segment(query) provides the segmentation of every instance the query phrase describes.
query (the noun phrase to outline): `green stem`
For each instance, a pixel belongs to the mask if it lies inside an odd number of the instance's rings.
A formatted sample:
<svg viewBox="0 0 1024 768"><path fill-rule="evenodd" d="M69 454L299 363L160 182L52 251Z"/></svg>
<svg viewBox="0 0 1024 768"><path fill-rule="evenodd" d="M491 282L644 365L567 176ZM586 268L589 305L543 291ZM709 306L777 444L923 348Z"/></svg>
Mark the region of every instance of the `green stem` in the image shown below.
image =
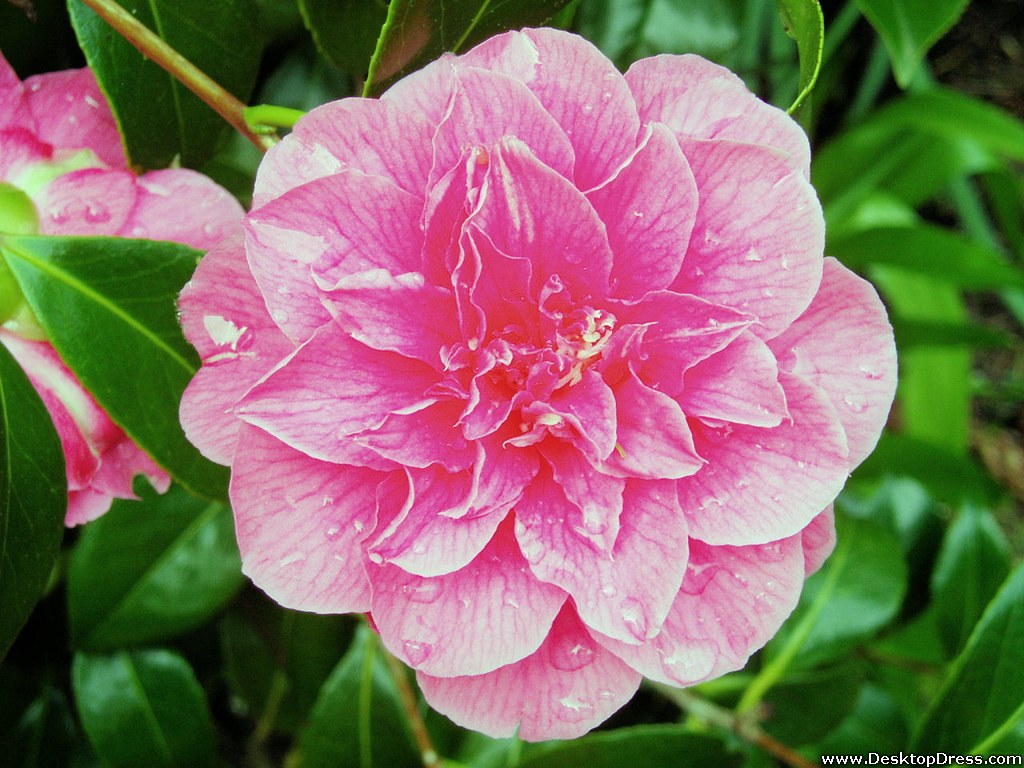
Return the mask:
<svg viewBox="0 0 1024 768"><path fill-rule="evenodd" d="M255 134L262 135L273 134L277 128L292 128L299 119L306 113L301 110L266 104L246 107L243 112L246 123Z"/></svg>
<svg viewBox="0 0 1024 768"><path fill-rule="evenodd" d="M424 721L420 714L415 694L409 683L405 668L399 660L382 647L381 651L387 663L391 676L394 681L400 697L415 741L420 752L420 758L425 768L442 768L442 763L429 735Z"/></svg>
<svg viewBox="0 0 1024 768"><path fill-rule="evenodd" d="M373 634L366 646L361 673L359 693L359 718L358 725L360 764L361 768L372 768L373 764L372 755L371 730L372 684L375 657L378 646Z"/></svg>
<svg viewBox="0 0 1024 768"><path fill-rule="evenodd" d="M653 682L653 687L674 702L690 715L704 722L732 732L742 739L762 749L793 768L817 768L817 764L809 760L791 747L778 741L766 733L753 721L684 690Z"/></svg>
<svg viewBox="0 0 1024 768"><path fill-rule="evenodd" d="M268 135L261 135L251 130L245 119L245 104L223 88L181 55L156 34L126 11L113 0L81 0L145 56L157 64L190 90L258 148L265 151L276 143L276 139Z"/></svg>

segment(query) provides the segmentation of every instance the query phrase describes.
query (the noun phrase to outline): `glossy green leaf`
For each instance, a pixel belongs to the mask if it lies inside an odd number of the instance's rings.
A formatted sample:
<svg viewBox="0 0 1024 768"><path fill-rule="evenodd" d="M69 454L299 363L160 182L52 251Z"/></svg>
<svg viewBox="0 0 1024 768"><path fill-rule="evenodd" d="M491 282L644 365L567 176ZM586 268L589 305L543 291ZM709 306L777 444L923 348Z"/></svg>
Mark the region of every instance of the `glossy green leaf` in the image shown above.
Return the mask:
<svg viewBox="0 0 1024 768"><path fill-rule="evenodd" d="M958 323L952 322L906 320L890 315L890 321L893 326L898 349L903 350L913 346L956 346L979 347L999 347L1012 348L1017 340L1010 332L977 323L967 322Z"/></svg>
<svg viewBox="0 0 1024 768"><path fill-rule="evenodd" d="M904 434L929 441L960 453L966 453L969 439L971 408L971 354L969 350L949 347L914 347L902 351L900 359L900 383L897 393ZM905 319L953 323L964 323L967 319L967 311L958 289L934 278L886 265L875 265L870 274L894 313Z"/></svg>
<svg viewBox="0 0 1024 768"><path fill-rule="evenodd" d="M63 359L119 426L173 476L193 491L217 499L226 497L227 470L204 459L186 439L176 417L181 394L198 367L198 357L182 336L176 317L176 295L194 271L200 252L175 243L111 238L7 237L0 240L0 249L35 314Z"/></svg>
<svg viewBox="0 0 1024 768"><path fill-rule="evenodd" d="M804 669L843 657L888 624L898 611L907 587L907 568L899 539L894 532L878 524L837 513L837 548L819 572L808 580L797 608L769 646L769 664L796 648L789 662L792 669Z"/></svg>
<svg viewBox="0 0 1024 768"><path fill-rule="evenodd" d="M229 508L192 497L176 486L164 495L147 494L142 503L118 500L107 514L85 528L72 555L68 576L68 605L72 636L78 648L98 651L152 641L180 634L205 622L231 599L243 581L231 514Z"/></svg>
<svg viewBox="0 0 1024 768"><path fill-rule="evenodd" d="M45 589L60 549L68 498L64 456L58 436L43 403L22 370L4 346L0 343L0 661L7 651Z"/></svg>
<svg viewBox="0 0 1024 768"><path fill-rule="evenodd" d="M337 67L362 79L366 78L370 61L376 47L380 31L386 19L388 4L385 0L298 0L307 29L311 32L319 50Z"/></svg>
<svg viewBox="0 0 1024 768"><path fill-rule="evenodd" d="M693 732L680 725L649 725L618 729L612 732L594 733L575 740L542 746L531 752L519 763L519 768L617 768L628 765L632 768L726 768L739 766L741 762L740 754L730 751L722 741L712 736Z"/></svg>
<svg viewBox="0 0 1024 768"><path fill-rule="evenodd" d="M762 725L768 733L783 743L794 746L814 743L834 729L851 712L865 678L865 668L862 662L848 660L833 666L803 671L787 676L764 697L768 713Z"/></svg>
<svg viewBox="0 0 1024 768"><path fill-rule="evenodd" d="M68 6L79 42L108 99L123 136L131 163L147 168L165 167L178 160L187 167L199 167L212 156L217 143L228 127L224 120L177 80L154 63L145 59L132 45L80 0L68 0ZM256 75L262 48L254 0L210 3L206 0L119 0L119 4L207 75L243 101L248 99Z"/></svg>
<svg viewBox="0 0 1024 768"><path fill-rule="evenodd" d="M950 283L967 290L995 290L1008 287L1024 287L1024 270L1010 263L1000 254L984 244L935 225L922 224L912 227L883 227L866 230L847 236L829 240L828 251L852 269L862 271L872 264L888 264Z"/></svg>
<svg viewBox="0 0 1024 768"><path fill-rule="evenodd" d="M178 655L167 650L145 650L108 656L75 654L72 671L72 685L80 718L92 745L105 764L111 768L201 768L212 764L215 756L215 733L205 695L187 661Z"/></svg>
<svg viewBox="0 0 1024 768"><path fill-rule="evenodd" d="M365 768L378 765L393 768L416 768L422 764L411 740L397 690L382 656L384 652L372 630L361 625L350 648L322 688L305 730L300 734L295 759L301 768Z"/></svg>
<svg viewBox="0 0 1024 768"><path fill-rule="evenodd" d="M824 17L818 0L777 0L780 14L787 32L797 43L800 65L799 95L789 109L789 113L795 112L808 97L815 86L822 62L824 39Z"/></svg>
<svg viewBox="0 0 1024 768"><path fill-rule="evenodd" d="M975 624L1009 572L1011 564L1011 551L1009 543L992 514L987 509L973 505L966 505L957 514L949 528L933 572L931 588L938 626L944 644L951 657L962 648Z"/></svg>
<svg viewBox="0 0 1024 768"><path fill-rule="evenodd" d="M303 724L321 688L345 651L352 636L353 621L350 617L317 615L284 610L267 599L257 600L255 591L249 590L240 608L229 613L219 625L225 677L238 701L237 706L256 719L275 706L277 713L272 725L275 731L295 732Z"/></svg>
<svg viewBox="0 0 1024 768"><path fill-rule="evenodd" d="M889 52L894 74L902 88L908 85L927 51L959 19L970 0L856 0L859 7L883 39Z"/></svg>
<svg viewBox="0 0 1024 768"><path fill-rule="evenodd" d="M901 715L898 705L885 688L872 684L864 686L854 704L853 711L840 725L820 743L823 753L840 754L866 754L871 751L889 755L898 753L905 744L907 736L907 726Z"/></svg>
<svg viewBox="0 0 1024 768"><path fill-rule="evenodd" d="M945 752L955 754L1020 754L1024 747L1024 668L1020 661L1021 649L1024 645L1024 565L1019 565L1007 579L974 629L964 650L953 664L942 689L925 716L910 745L910 751Z"/></svg>
<svg viewBox="0 0 1024 768"><path fill-rule="evenodd" d="M445 52L463 52L482 40L504 31L527 26L540 26L552 18L570 0L518 0L514 3L497 0L390 0L387 17L371 61L364 94L373 95L380 93L389 83L435 59Z"/></svg>
<svg viewBox="0 0 1024 768"><path fill-rule="evenodd" d="M45 768L49 766L73 765L73 752L82 750L84 738L77 727L71 706L63 691L49 683L43 683L36 698L22 712L15 725L5 733L0 722L0 752L3 756L5 765L21 768Z"/></svg>
<svg viewBox="0 0 1024 768"><path fill-rule="evenodd" d="M580 32L597 46L622 69L626 69L636 59L661 53L697 53L731 68L736 68L736 55L741 43L741 27L745 6L754 7L737 0L694 0L684 3L667 0L589 0L580 5L577 22Z"/></svg>
<svg viewBox="0 0 1024 768"><path fill-rule="evenodd" d="M974 460L960 453L918 438L887 433L881 438L875 450L854 473L850 486L883 477L913 477L925 486L934 498L954 504L970 501L978 503L993 503L1001 497L1002 491Z"/></svg>

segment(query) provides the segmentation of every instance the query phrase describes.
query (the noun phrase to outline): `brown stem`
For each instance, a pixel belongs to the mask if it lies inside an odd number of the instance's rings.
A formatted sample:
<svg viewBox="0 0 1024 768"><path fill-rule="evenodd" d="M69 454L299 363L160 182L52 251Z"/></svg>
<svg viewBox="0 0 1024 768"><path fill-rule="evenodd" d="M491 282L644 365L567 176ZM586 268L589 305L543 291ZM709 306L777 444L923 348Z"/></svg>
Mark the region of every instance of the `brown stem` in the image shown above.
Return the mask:
<svg viewBox="0 0 1024 768"><path fill-rule="evenodd" d="M746 718L738 717L731 711L686 691L659 684L653 684L656 689L695 717L717 726L731 731L744 740L764 750L793 768L819 768L819 764L810 760L792 748L780 742L766 733L754 722Z"/></svg>
<svg viewBox="0 0 1024 768"><path fill-rule="evenodd" d="M439 755L433 745L424 721L420 714L415 694L408 680L405 666L382 646L381 651L387 663L392 677L396 685L424 766L424 768L443 768Z"/></svg>
<svg viewBox="0 0 1024 768"><path fill-rule="evenodd" d="M276 143L275 137L254 133L245 120L244 113L246 105L214 81L113 0L83 0L83 2L135 47L146 57L156 63L190 90L258 148L265 151Z"/></svg>

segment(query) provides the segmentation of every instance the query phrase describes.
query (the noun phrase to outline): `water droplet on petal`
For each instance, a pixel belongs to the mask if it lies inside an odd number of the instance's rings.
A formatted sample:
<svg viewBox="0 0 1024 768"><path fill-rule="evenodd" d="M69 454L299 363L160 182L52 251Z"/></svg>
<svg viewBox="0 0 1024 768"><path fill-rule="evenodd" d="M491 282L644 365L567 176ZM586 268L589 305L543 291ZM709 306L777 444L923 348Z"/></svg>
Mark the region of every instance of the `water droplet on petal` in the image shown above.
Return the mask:
<svg viewBox="0 0 1024 768"><path fill-rule="evenodd" d="M564 671L573 671L581 669L593 663L595 659L595 650L586 641L580 642L575 638L569 637L563 637L555 641L550 650L550 659L553 666Z"/></svg>
<svg viewBox="0 0 1024 768"><path fill-rule="evenodd" d="M428 604L436 601L443 591L444 587L442 581L435 579L427 579L416 585L410 585L409 593L409 599L413 602L423 604Z"/></svg>
<svg viewBox="0 0 1024 768"><path fill-rule="evenodd" d="M338 535L341 529L337 526L330 526L326 531L326 536L330 539L335 539Z"/></svg>
<svg viewBox="0 0 1024 768"><path fill-rule="evenodd" d="M763 261L763 257L755 248L751 247L748 251L746 255L744 260L747 262L759 262Z"/></svg>
<svg viewBox="0 0 1024 768"><path fill-rule="evenodd" d="M108 208L98 203L90 203L86 206L85 213L85 220L91 223L105 223L111 219L111 215Z"/></svg>
<svg viewBox="0 0 1024 768"><path fill-rule="evenodd" d="M630 634L638 640L642 641L646 640L649 625L647 616L642 605L638 599L634 597L624 599L621 605L621 614L623 619Z"/></svg>
<svg viewBox="0 0 1024 768"><path fill-rule="evenodd" d="M605 597L612 598L617 594L617 589L611 585L607 585L601 588L601 592Z"/></svg>
<svg viewBox="0 0 1024 768"><path fill-rule="evenodd" d="M571 694L560 699L559 702L562 705L558 713L558 717L563 720L569 722L578 722L588 716L589 712L593 710L594 706L574 694Z"/></svg>
<svg viewBox="0 0 1024 768"><path fill-rule="evenodd" d="M306 559L306 553L300 551L296 551L284 556L279 562L280 567L286 567L295 563L300 562Z"/></svg>
<svg viewBox="0 0 1024 768"><path fill-rule="evenodd" d="M275 309L272 313L272 318L276 324L280 325L286 323L289 317L287 312L283 310L279 309Z"/></svg>
<svg viewBox="0 0 1024 768"><path fill-rule="evenodd" d="M432 644L410 640L405 640L402 644L403 652L408 662L411 666L415 667L425 662L430 655L433 649Z"/></svg>

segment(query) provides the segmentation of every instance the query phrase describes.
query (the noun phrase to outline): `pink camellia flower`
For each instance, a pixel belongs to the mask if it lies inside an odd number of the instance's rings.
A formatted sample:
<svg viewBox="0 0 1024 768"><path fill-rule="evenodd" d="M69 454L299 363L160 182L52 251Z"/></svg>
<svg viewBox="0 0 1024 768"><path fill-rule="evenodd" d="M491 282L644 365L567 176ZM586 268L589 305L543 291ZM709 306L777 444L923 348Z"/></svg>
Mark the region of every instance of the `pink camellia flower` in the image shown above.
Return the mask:
<svg viewBox="0 0 1024 768"><path fill-rule="evenodd" d="M158 170L138 176L129 170L112 114L90 70L84 69L34 76L22 83L0 54L0 233L59 235L98 235L170 240L206 250L239 229L243 210L225 190L201 174L185 169ZM168 489L169 477L115 424L77 380L42 335L25 306L6 306L0 321L0 340L23 368L45 404L57 428L66 459L69 497L66 525L76 525L94 519L108 510L113 498L135 498L131 481L136 474L145 475L160 492Z"/></svg>
<svg viewBox="0 0 1024 768"><path fill-rule="evenodd" d="M588 42L556 30L528 30L498 36L462 56L446 56L373 100L347 99L315 109L264 159L244 235L207 254L180 300L185 331L205 361L181 405L186 432L208 457L232 467L231 495L245 572L285 607L318 612L368 612L388 649L411 666L429 703L458 723L499 737L517 732L527 740L574 737L599 724L632 696L642 676L682 687L737 669L773 635L834 543L830 505L850 471L873 449L895 391L895 354L891 329L874 289L833 260L824 259L822 213L808 179L808 142L793 120L754 97L732 73L695 56L664 56L638 61L624 77Z"/></svg>

